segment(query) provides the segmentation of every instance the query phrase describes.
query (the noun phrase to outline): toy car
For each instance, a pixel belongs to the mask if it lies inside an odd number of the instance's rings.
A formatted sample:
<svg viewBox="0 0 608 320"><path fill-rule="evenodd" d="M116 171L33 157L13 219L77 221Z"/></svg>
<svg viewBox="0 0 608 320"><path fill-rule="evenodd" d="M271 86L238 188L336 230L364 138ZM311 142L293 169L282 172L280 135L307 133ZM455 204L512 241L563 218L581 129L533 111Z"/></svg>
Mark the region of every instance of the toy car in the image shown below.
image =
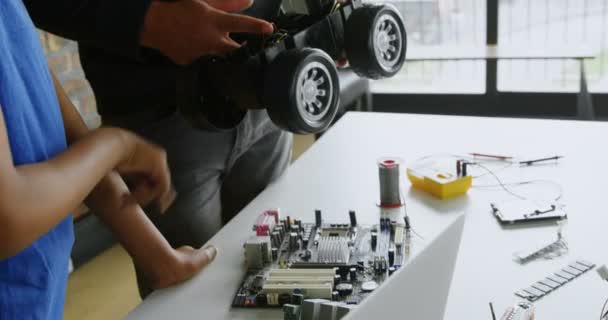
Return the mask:
<svg viewBox="0 0 608 320"><path fill-rule="evenodd" d="M308 0L298 10L293 2L302 0L284 0L274 3L264 12L245 13L274 22L275 32L269 36L245 34L232 34L233 38L243 44L241 48L225 56L204 57L184 70L178 78L178 108L194 127L209 129L229 129L237 125L249 109L266 109L273 122L281 128L296 133L314 133L324 130L330 125L338 110L340 87L335 61L347 58L351 68L360 76L373 79L391 77L400 70L405 60L406 48L406 33L401 15L392 5L376 5L362 4L360 0L350 0L344 3L333 0ZM295 12L283 10L290 5Z"/></svg>

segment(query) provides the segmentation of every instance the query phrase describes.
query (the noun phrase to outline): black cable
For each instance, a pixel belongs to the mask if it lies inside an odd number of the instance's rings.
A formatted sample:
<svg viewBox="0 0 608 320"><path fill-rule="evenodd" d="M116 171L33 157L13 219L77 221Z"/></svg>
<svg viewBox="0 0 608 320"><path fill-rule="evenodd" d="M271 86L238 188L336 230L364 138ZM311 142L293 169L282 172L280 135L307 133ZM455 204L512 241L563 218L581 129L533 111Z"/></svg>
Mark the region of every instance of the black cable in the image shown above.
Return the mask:
<svg viewBox="0 0 608 320"><path fill-rule="evenodd" d="M562 198L563 194L563 189L561 185L556 182L548 180L528 180L530 181L525 181L509 183L503 183L504 186L517 186L530 185L539 183L543 183L550 184L554 186L558 189L558 194L556 198L553 200L556 202ZM473 185L472 187L477 189L488 188L500 187L500 184L489 184L487 185Z"/></svg>
<svg viewBox="0 0 608 320"><path fill-rule="evenodd" d="M605 319L608 314L608 312L605 313L606 306L608 305L608 299L605 301L600 314L600 320L605 320Z"/></svg>
<svg viewBox="0 0 608 320"><path fill-rule="evenodd" d="M526 200L528 199L524 197L515 193L508 189L504 183L502 181L493 171L482 165L478 163L470 163L470 165L475 165L485 170L496 179L499 184L499 186L503 189L508 193L521 200Z"/></svg>

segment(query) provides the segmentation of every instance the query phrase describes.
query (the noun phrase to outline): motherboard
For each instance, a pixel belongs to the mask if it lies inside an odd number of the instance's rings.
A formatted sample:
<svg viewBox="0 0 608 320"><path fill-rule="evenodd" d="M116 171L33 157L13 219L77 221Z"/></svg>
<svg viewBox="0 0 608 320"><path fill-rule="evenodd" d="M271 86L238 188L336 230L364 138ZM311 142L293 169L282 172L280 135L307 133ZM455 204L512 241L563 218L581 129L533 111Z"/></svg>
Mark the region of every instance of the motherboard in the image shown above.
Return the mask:
<svg viewBox="0 0 608 320"><path fill-rule="evenodd" d="M304 300L311 301L318 299L322 301L330 301L345 307L356 305L369 294L390 278L393 273L403 265L409 256L411 248L411 230L407 216L401 221L394 221L389 218L381 218L378 224L366 226L358 225L355 211L349 211L348 218L349 223L324 223L321 210L316 210L314 223L307 223L288 217L282 218L278 210L269 210L262 213L257 219L253 228L254 235L245 242L244 247L247 270L244 280L234 296L232 307L261 308L282 307L286 305L302 305Z"/></svg>

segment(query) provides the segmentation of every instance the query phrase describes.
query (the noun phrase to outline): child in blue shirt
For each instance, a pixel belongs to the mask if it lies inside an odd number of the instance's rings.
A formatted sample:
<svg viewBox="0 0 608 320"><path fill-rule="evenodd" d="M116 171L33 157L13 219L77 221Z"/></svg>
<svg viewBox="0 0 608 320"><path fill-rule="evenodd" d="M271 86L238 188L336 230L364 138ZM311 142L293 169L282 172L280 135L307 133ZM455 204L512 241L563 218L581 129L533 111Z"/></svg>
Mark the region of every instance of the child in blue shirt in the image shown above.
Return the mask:
<svg viewBox="0 0 608 320"><path fill-rule="evenodd" d="M216 249L212 247L197 249L189 247L172 249L143 213L141 206L156 204L162 212L168 207L174 198L164 151L127 131L111 128L88 131L74 107L50 72L42 52L38 36L21 0L0 0L0 319L62 319L69 257L73 241L72 216L68 213L84 201L107 224L140 267L157 287L164 287L187 279L215 257ZM131 183L128 189L120 175L127 177Z"/></svg>

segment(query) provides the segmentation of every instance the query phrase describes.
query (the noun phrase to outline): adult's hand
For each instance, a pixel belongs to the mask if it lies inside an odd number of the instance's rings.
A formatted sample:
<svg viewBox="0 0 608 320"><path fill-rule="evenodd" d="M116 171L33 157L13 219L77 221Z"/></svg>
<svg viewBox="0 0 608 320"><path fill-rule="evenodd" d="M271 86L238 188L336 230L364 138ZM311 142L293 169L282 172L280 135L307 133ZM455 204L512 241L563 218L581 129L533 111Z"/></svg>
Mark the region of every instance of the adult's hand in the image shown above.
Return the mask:
<svg viewBox="0 0 608 320"><path fill-rule="evenodd" d="M252 0L181 0L172 2L160 1L153 1L145 18L144 26L141 36L141 45L157 49L170 58L177 64L184 65L191 63L201 56L209 54L222 54L237 49L240 45L229 37L230 33L235 32L262 34L269 34L273 32L273 26L268 22L248 16L226 12L245 9L251 5Z"/></svg>

